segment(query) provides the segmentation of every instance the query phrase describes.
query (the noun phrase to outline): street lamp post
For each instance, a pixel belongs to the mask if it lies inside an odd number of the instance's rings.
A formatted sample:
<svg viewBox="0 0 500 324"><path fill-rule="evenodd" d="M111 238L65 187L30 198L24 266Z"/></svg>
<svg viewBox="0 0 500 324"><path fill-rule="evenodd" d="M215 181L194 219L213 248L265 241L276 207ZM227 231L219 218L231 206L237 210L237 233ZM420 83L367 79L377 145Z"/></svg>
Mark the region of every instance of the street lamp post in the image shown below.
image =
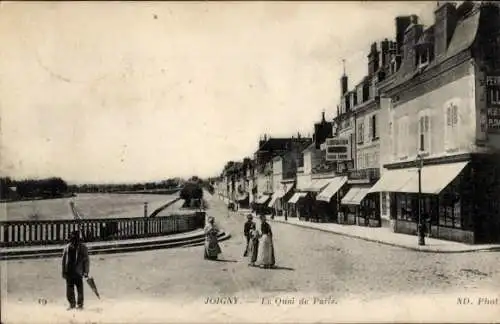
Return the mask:
<svg viewBox="0 0 500 324"><path fill-rule="evenodd" d="M419 153L417 156L418 179L418 245L422 246L425 245L425 238L424 221L422 215L422 198L421 200L422 190L421 185L422 181L421 176L421 172L423 165L423 158Z"/></svg>

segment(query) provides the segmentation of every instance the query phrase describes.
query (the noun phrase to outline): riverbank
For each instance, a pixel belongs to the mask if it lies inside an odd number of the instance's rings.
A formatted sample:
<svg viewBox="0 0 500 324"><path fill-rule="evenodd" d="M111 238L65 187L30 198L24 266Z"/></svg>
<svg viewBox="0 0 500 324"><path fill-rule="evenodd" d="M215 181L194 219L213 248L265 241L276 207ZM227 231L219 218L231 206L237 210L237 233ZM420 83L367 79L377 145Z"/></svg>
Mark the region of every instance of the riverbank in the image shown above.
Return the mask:
<svg viewBox="0 0 500 324"><path fill-rule="evenodd" d="M62 199L74 197L77 195L74 193L67 193L67 194L49 197L24 197L13 199L0 199L0 203L13 203L17 202L34 201L47 200Z"/></svg>
<svg viewBox="0 0 500 324"><path fill-rule="evenodd" d="M128 191L124 191L110 192L110 194L150 194L171 195L176 193L180 191L182 189L178 188L174 188L176 189L158 189L146 190Z"/></svg>

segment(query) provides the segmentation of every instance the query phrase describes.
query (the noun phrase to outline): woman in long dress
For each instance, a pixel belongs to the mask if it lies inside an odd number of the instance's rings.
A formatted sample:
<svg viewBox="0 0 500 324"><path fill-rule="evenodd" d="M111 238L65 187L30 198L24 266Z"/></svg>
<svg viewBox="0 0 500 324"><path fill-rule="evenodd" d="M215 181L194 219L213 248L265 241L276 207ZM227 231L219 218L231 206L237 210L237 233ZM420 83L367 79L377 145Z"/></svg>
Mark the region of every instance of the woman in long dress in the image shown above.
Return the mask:
<svg viewBox="0 0 500 324"><path fill-rule="evenodd" d="M217 235L219 232L219 230L215 224L215 220L214 217L209 217L208 222L204 229L205 237L204 259L208 259L215 260L221 252L221 249L218 243Z"/></svg>
<svg viewBox="0 0 500 324"><path fill-rule="evenodd" d="M249 266L255 266L255 262L256 262L258 257L259 239L260 235L256 228L256 224L252 222L249 233L249 241L247 253L249 258Z"/></svg>
<svg viewBox="0 0 500 324"><path fill-rule="evenodd" d="M271 268L275 266L275 256L273 242L273 236L271 228L269 224L268 224L264 215L261 215L261 235L259 256L260 255L259 259L259 263L260 267L267 268Z"/></svg>

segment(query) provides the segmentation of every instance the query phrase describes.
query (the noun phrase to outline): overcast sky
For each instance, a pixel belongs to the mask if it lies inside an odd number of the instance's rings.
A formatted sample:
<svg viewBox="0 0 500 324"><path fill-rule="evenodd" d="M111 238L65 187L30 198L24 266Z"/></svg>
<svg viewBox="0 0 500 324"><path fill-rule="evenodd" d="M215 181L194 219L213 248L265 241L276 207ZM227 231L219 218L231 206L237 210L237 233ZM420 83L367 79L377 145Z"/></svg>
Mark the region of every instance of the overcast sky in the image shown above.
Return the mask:
<svg viewBox="0 0 500 324"><path fill-rule="evenodd" d="M227 160L238 160L255 152L260 135L289 136L300 132L305 135L313 133L313 122L319 120L324 109L328 118L334 117L339 96L339 78L342 72L341 60L345 57L350 88L366 74L368 49L372 42L395 37L395 15L416 13L427 24L431 23L435 2L278 2L272 3L250 2L161 2L128 2L4 3L0 5L0 58L1 168L4 174L17 178L59 176L71 182L123 182L158 180L178 176L209 176L218 174Z"/></svg>

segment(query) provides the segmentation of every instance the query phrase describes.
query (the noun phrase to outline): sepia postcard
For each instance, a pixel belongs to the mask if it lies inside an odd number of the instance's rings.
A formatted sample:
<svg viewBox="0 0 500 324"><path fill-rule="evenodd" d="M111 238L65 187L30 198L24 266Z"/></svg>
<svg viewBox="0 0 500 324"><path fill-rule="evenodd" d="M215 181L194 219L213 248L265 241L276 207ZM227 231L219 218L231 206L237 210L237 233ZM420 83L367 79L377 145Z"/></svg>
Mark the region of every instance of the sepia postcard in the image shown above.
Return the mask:
<svg viewBox="0 0 500 324"><path fill-rule="evenodd" d="M1 323L465 323L500 323L500 2L488 1L5 1L0 4L0 211Z"/></svg>

